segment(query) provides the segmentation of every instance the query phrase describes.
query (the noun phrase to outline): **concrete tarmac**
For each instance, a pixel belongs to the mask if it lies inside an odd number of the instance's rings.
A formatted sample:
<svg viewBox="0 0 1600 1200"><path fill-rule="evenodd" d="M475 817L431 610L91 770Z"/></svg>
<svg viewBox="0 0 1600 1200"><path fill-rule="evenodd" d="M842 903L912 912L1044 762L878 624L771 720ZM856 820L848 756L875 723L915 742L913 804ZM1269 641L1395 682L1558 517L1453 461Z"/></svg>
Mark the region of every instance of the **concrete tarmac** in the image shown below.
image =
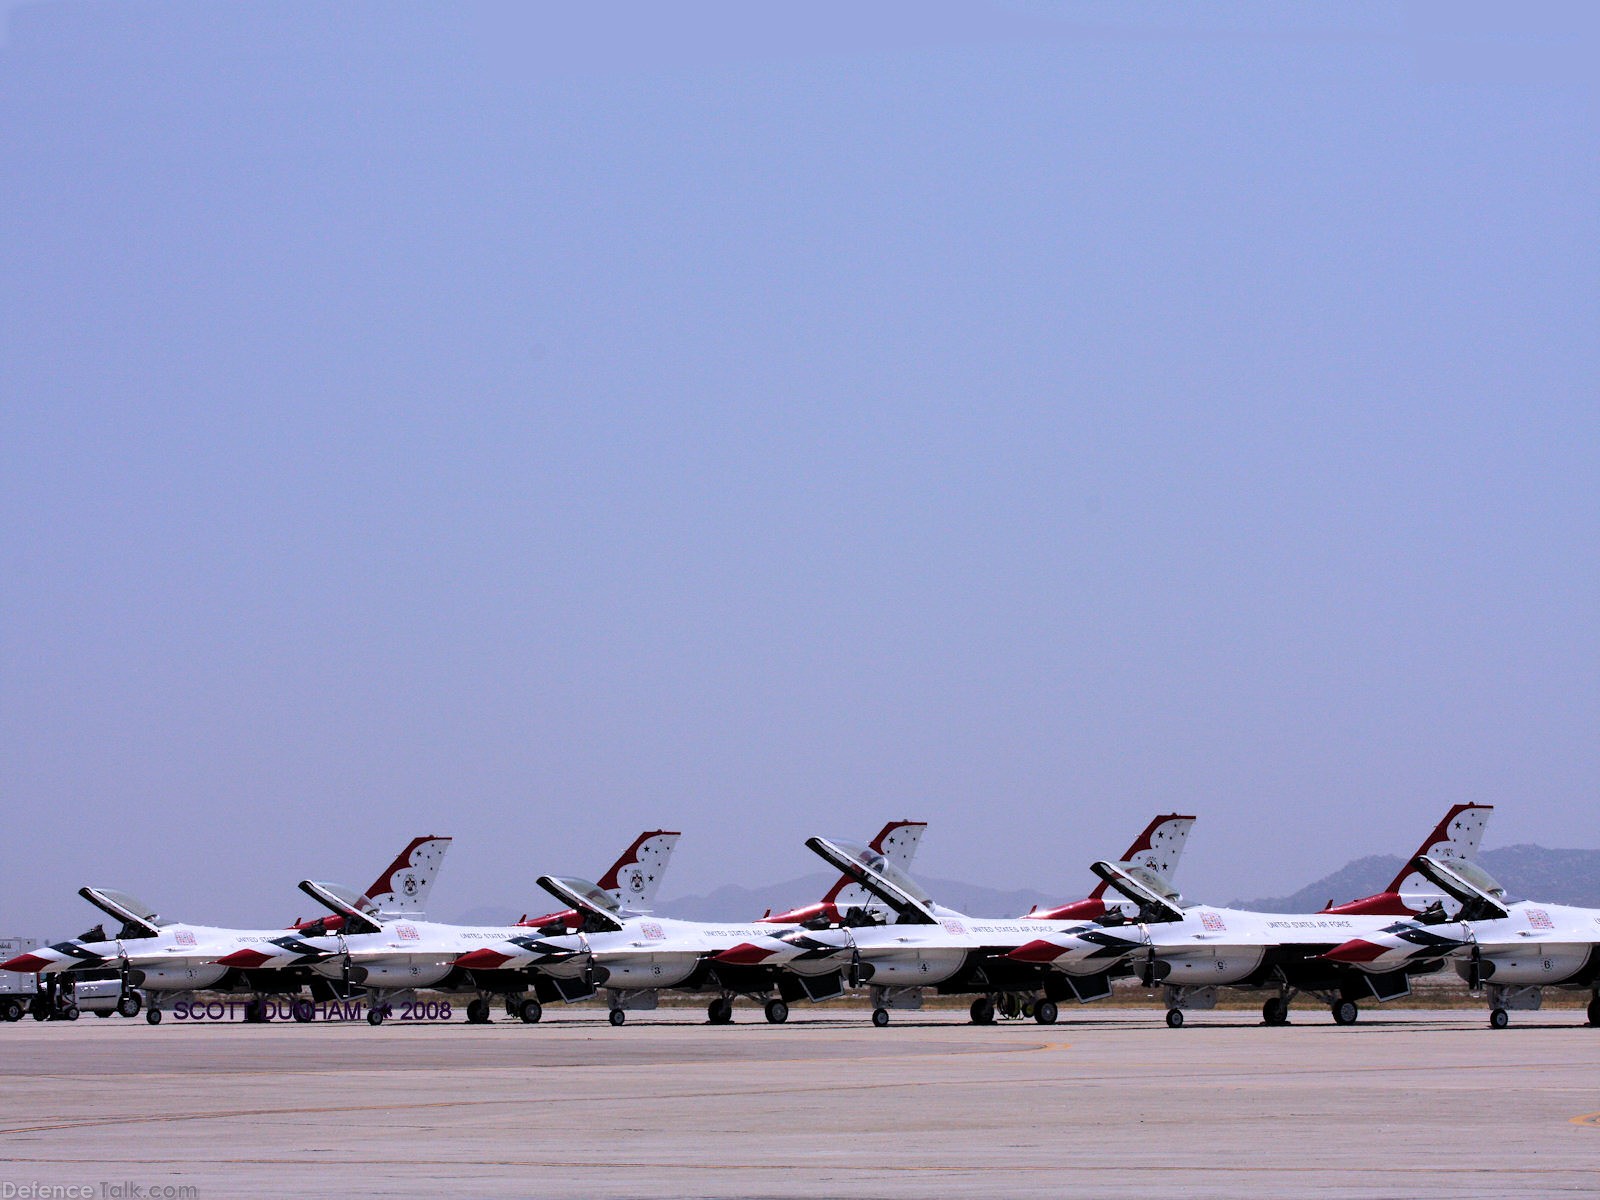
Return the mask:
<svg viewBox="0 0 1600 1200"><path fill-rule="evenodd" d="M1509 1030L1489 1030L1483 1011L1364 1012L1357 1026L1335 1027L1323 1009L1305 1008L1288 1027L1266 1028L1252 1012L1193 1013L1183 1030L1167 1030L1157 1009L1072 1010L1054 1027L1022 1020L975 1028L959 1012L898 1013L888 1029L872 1028L863 1009L797 1006L788 1025L770 1026L743 1004L733 1026L708 1027L700 1009L638 1013L614 1029L593 1006L553 1012L540 1024L388 1023L162 1023L116 1018L0 1026L7 1081L0 1093L0 1186L90 1185L89 1195L137 1200L182 1185L193 1198L302 1195L532 1197L1138 1196L1479 1197L1600 1194L1600 1033L1572 1011L1515 1014Z"/></svg>

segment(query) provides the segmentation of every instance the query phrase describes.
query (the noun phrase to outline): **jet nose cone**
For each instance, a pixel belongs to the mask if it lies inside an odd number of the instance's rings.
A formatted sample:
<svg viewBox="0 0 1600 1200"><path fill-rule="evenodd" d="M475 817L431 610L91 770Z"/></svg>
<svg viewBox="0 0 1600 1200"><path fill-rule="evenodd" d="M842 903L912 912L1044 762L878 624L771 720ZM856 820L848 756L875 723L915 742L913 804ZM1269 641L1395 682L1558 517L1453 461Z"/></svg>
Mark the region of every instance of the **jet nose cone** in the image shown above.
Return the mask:
<svg viewBox="0 0 1600 1200"><path fill-rule="evenodd" d="M1390 948L1359 938L1346 941L1325 953L1320 957L1332 961L1356 965L1372 962L1388 953Z"/></svg>
<svg viewBox="0 0 1600 1200"><path fill-rule="evenodd" d="M713 961L729 965L756 965L773 956L775 951L748 942L737 945L712 956Z"/></svg>
<svg viewBox="0 0 1600 1200"><path fill-rule="evenodd" d="M31 953L25 953L14 957L0 964L0 970L30 974L37 973L51 964L51 960L43 958Z"/></svg>
<svg viewBox="0 0 1600 1200"><path fill-rule="evenodd" d="M218 965L229 967L249 970L258 968L271 960L272 956L253 949L247 949L238 950L216 960Z"/></svg>
<svg viewBox="0 0 1600 1200"><path fill-rule="evenodd" d="M487 948L479 948L463 954L457 958L456 965L464 969L475 970L495 969L509 961L512 957Z"/></svg>
<svg viewBox="0 0 1600 1200"><path fill-rule="evenodd" d="M1065 948L1045 939L1036 939L1009 952L1007 957L1015 961L1031 963L1051 963L1066 953Z"/></svg>

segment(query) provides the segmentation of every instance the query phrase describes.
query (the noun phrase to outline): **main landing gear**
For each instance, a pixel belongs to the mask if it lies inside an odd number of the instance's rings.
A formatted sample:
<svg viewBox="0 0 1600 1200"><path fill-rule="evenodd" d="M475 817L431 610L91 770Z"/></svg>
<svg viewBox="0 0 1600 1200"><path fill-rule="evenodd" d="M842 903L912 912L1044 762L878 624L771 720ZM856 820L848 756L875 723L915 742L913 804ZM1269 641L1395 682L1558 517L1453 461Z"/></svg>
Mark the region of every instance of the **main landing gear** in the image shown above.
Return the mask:
<svg viewBox="0 0 1600 1200"><path fill-rule="evenodd" d="M888 1009L883 1007L878 1007L873 1010L871 1019L874 1026L879 1028L886 1027L890 1022L890 1015Z"/></svg>
<svg viewBox="0 0 1600 1200"><path fill-rule="evenodd" d="M620 1027L626 1023L626 1013L624 1009L620 1008L613 1008L609 1010L608 1020L613 1027Z"/></svg>
<svg viewBox="0 0 1600 1200"><path fill-rule="evenodd" d="M485 1024L491 1021L491 1008L489 1000L485 998L478 998L468 1002L466 1008L467 1022L474 1024Z"/></svg>
<svg viewBox="0 0 1600 1200"><path fill-rule="evenodd" d="M1354 1001L1347 999L1341 999L1331 1004L1331 1013L1335 1023L1342 1026L1352 1025L1357 1021L1359 1014L1359 1008Z"/></svg>
<svg viewBox="0 0 1600 1200"><path fill-rule="evenodd" d="M530 1024L539 1022L542 1017L542 1004L536 998L529 998L522 1001L517 1007L516 1014L522 1022Z"/></svg>
<svg viewBox="0 0 1600 1200"><path fill-rule="evenodd" d="M994 1024L996 1008L993 1000L986 996L981 996L972 1001L969 1011L971 1023L981 1025Z"/></svg>
<svg viewBox="0 0 1600 1200"><path fill-rule="evenodd" d="M1589 1002L1587 1009L1587 1021L1590 1026L1600 1026L1600 996L1597 996Z"/></svg>
<svg viewBox="0 0 1600 1200"><path fill-rule="evenodd" d="M718 997L710 1002L707 1009L708 1023L716 1025L733 1023L733 1000L729 997Z"/></svg>
<svg viewBox="0 0 1600 1200"><path fill-rule="evenodd" d="M1506 1029L1509 1024L1509 1016L1506 1009L1497 1007L1491 1010L1489 1016L1489 1024L1492 1029Z"/></svg>
<svg viewBox="0 0 1600 1200"><path fill-rule="evenodd" d="M1185 1019L1183 1010L1176 1007L1168 1009L1165 1017L1166 1023L1169 1028L1177 1029L1183 1026Z"/></svg>
<svg viewBox="0 0 1600 1200"><path fill-rule="evenodd" d="M1284 996L1274 996L1268 998L1264 1003L1262 1009L1262 1015L1264 1023L1270 1026L1284 1025L1289 1023L1289 1002Z"/></svg>
<svg viewBox="0 0 1600 1200"><path fill-rule="evenodd" d="M787 1021L789 1014L788 1004L780 998L768 999L764 1007L764 1012L767 1022L775 1024L780 1024Z"/></svg>
<svg viewBox="0 0 1600 1200"><path fill-rule="evenodd" d="M1035 1003L1033 1013L1035 1021L1042 1025L1051 1025L1057 1022L1058 1016L1058 1007L1055 1001L1047 999L1041 999Z"/></svg>

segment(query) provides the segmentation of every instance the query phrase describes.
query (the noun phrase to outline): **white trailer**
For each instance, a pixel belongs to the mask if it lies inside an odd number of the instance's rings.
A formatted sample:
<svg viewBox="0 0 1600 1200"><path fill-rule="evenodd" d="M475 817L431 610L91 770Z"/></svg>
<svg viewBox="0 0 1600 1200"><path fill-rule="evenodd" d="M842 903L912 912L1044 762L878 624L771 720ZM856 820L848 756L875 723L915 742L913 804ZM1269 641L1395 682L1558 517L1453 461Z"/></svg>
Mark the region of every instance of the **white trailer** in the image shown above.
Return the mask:
<svg viewBox="0 0 1600 1200"><path fill-rule="evenodd" d="M28 1012L39 991L38 976L8 971L0 971L0 1017L7 1021L18 1021ZM29 951L43 944L42 939L20 936L0 937L0 962Z"/></svg>

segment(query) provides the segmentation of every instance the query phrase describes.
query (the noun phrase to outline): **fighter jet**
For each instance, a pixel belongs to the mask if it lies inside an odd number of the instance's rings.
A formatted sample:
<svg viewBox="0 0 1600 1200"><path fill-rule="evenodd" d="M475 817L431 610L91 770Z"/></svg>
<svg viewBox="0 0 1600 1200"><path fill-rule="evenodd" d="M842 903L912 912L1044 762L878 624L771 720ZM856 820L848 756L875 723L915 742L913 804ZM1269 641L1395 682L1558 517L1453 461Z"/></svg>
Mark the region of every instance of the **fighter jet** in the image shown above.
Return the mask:
<svg viewBox="0 0 1600 1200"><path fill-rule="evenodd" d="M1412 864L1417 873L1441 888L1461 907L1452 917L1441 909L1352 938L1327 952L1324 958L1362 972L1389 973L1411 969L1415 964L1446 956L1473 993L1486 992L1490 1027L1500 1029L1509 1025L1509 1010L1538 1010L1545 986L1590 992L1587 1023L1600 1026L1600 910L1542 903L1508 901L1505 889L1477 863L1435 855L1419 856Z"/></svg>
<svg viewBox="0 0 1600 1200"><path fill-rule="evenodd" d="M844 984L839 970L802 978L771 967L718 960L719 953L757 936L780 934L803 921L807 929L881 923L888 911L879 899L858 886L854 877L844 872L818 903L744 924L684 921L625 913L596 893L603 890L578 878L540 877L539 884L586 914L584 928L574 937L525 935L467 953L456 964L472 973L495 972L527 978L535 989L566 988L561 999L582 999L603 988L612 1024L624 1025L628 1012L655 1008L661 989L708 994L707 1021L721 1025L733 1020L734 1001L745 997L759 1002L769 1023L787 1021L790 1004L803 998L814 1002L842 995ZM871 843L889 861L909 863L927 823L903 820L888 822Z"/></svg>
<svg viewBox="0 0 1600 1200"><path fill-rule="evenodd" d="M100 925L76 939L40 947L0 964L0 969L46 975L59 972L123 980L117 1011L133 1017L144 1004L147 1022L157 1025L162 1020L162 1007L201 989L250 994L245 1007L246 1020L262 1020L268 994L297 994L312 978L302 965L320 960L320 952L307 939L326 932L324 924L301 924L292 929L243 930L164 921L151 906L121 891L86 886L78 893L118 923L117 933L109 937ZM421 916L451 839L432 835L413 839L364 893L351 893L353 913L365 921ZM252 969L266 957L259 948L270 947L286 969L267 974ZM295 1007L296 1018L309 1019L300 1006Z"/></svg>
<svg viewBox="0 0 1600 1200"><path fill-rule="evenodd" d="M1187 904L1162 876L1133 865L1098 862L1091 869L1140 908L1137 920L1048 934L1010 953L1013 959L1049 964L1070 976L1098 967L1114 948L1120 947L1119 961L1132 965L1146 987L1164 986L1169 1027L1181 1027L1187 1010L1214 1008L1218 987L1269 989L1275 993L1263 1003L1263 1020L1272 1025L1287 1023L1292 999L1304 992L1326 1002L1337 1024L1351 1024L1358 1018L1360 999L1390 1000L1410 993L1410 975L1439 969L1442 952L1387 972L1362 971L1326 958L1326 952L1343 941L1376 933L1393 922L1381 913L1424 900L1423 894L1400 891L1413 872L1404 870L1385 894L1311 914L1271 914ZM1456 805L1425 840L1418 855L1434 850L1457 861L1475 852L1491 806Z"/></svg>
<svg viewBox="0 0 1600 1200"><path fill-rule="evenodd" d="M366 1018L371 1025L382 1025L398 999L419 988L472 994L466 1008L469 1024L490 1021L493 997L503 996L507 1012L530 1024L541 1019L545 1002L583 999L595 994L594 979L580 974L531 978L527 973L461 965L460 960L479 947L513 942L545 943L555 935L564 936L574 919L581 930L589 920L588 907L597 905L613 912L649 910L680 833L656 829L640 835L602 878L611 886L586 885L594 890L575 901L562 892L559 898L575 907L510 926L470 926L418 920L383 921L363 912L356 897L335 885L309 880L300 881L300 889L331 911L342 923L339 933L279 939L239 950L218 963L223 966L246 967L259 972L307 968L328 982L363 989L369 999Z"/></svg>
<svg viewBox="0 0 1600 1200"><path fill-rule="evenodd" d="M976 994L969 1011L974 1023L992 1023L997 1013L1016 1015L1030 1011L1039 1024L1054 1023L1061 1001L1072 999L1083 1004L1110 994L1106 968L1073 973L1043 972L1035 964L1006 958L1007 952L1037 939L1045 931L1083 930L1088 937L1096 928L1071 914L1089 912L1103 916L1121 903L1106 904L1102 888L1088 899L1018 918L974 918L937 904L918 883L870 847L813 837L806 846L859 882L894 912L894 923L832 930L803 929L765 937L718 954L717 965L774 968L804 979L842 975L851 986L870 985L875 1025L888 1025L891 1009L918 1009L925 988L933 987L941 994ZM1194 817L1174 814L1156 818L1128 849L1128 860L1175 868ZM1107 952L1108 968L1121 957L1120 945Z"/></svg>

